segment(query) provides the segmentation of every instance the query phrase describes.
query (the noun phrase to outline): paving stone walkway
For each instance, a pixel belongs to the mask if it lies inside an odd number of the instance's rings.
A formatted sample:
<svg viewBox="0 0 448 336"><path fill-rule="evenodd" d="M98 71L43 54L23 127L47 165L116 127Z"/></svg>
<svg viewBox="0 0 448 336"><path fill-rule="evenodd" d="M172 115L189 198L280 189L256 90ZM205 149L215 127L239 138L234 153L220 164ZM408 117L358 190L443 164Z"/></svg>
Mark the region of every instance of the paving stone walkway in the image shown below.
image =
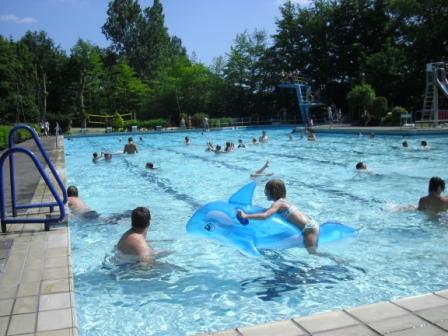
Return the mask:
<svg viewBox="0 0 448 336"><path fill-rule="evenodd" d="M49 232L44 231L44 224L7 224L7 233L0 235L0 256L6 255L3 270L0 274L0 335L74 336L78 334L74 296L74 289L71 266L71 253L69 233L66 225L51 228ZM24 155L16 155L15 160L18 204L23 204L54 201L48 188L34 168L34 163ZM62 180L65 181L65 167L63 142L60 137L57 145L54 137L43 138L43 144ZM25 217L45 216L49 214L48 209L29 209L20 214ZM29 141L21 145L29 148L39 157L36 146ZM4 176L9 179L9 173Z"/></svg>
<svg viewBox="0 0 448 336"><path fill-rule="evenodd" d="M393 336L448 336L448 290L425 295L378 303L337 311L296 318L262 325L239 328L218 333L206 334L218 336L271 336L275 335L288 336L374 336L382 335Z"/></svg>

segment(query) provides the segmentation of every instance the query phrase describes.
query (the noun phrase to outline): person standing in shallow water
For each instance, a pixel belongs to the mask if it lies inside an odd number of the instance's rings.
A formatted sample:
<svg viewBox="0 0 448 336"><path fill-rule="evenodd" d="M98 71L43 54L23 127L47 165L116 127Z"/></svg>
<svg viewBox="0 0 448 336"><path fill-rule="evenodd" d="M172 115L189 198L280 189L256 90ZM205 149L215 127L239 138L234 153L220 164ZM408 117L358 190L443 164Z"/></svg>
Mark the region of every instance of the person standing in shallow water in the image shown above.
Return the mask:
<svg viewBox="0 0 448 336"><path fill-rule="evenodd" d="M130 154L138 153L138 151L137 147L133 142L133 138L131 137L128 138L128 143L124 146L123 153Z"/></svg>
<svg viewBox="0 0 448 336"><path fill-rule="evenodd" d="M445 183L443 179L439 177L432 177L429 182L428 189L428 195L420 198L418 206L418 210L423 211L434 213L444 212L448 210L448 197L442 196L442 194L445 189Z"/></svg>
<svg viewBox="0 0 448 336"><path fill-rule="evenodd" d="M131 228L122 235L117 245L117 250L121 253L123 257L137 257L139 262L148 263L154 260L152 248L147 244L147 234L149 229L151 216L147 207L138 207L133 210L131 218Z"/></svg>

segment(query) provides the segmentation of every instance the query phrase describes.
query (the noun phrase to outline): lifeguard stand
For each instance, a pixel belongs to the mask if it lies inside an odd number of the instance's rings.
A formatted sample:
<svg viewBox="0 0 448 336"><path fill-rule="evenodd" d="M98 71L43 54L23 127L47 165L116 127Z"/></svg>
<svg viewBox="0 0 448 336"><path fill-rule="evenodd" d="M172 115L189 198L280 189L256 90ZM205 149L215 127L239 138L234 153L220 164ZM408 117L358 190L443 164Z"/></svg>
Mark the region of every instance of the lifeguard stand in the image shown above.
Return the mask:
<svg viewBox="0 0 448 336"><path fill-rule="evenodd" d="M294 89L296 94L297 100L301 114L301 119L304 124L308 124L310 119L310 108L317 106L323 106L324 104L317 102L312 101L311 86L305 82L298 81L293 83L289 82L278 84L278 87L281 88Z"/></svg>
<svg viewBox="0 0 448 336"><path fill-rule="evenodd" d="M448 121L448 82L446 74L448 70L448 63L440 62L428 63L426 66L426 86L422 112L420 122L432 122L437 125L441 121Z"/></svg>

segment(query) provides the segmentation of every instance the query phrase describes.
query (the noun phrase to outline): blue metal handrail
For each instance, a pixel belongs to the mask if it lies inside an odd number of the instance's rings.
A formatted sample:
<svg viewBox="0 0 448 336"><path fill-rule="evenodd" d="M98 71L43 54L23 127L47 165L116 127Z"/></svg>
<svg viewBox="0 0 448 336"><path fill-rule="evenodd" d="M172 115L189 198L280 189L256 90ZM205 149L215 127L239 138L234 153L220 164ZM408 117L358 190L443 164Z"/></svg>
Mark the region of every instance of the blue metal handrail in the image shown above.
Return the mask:
<svg viewBox="0 0 448 336"><path fill-rule="evenodd" d="M64 186L53 165L49 159L36 132L32 128L27 125L18 125L9 131L9 148L3 154L0 159L0 189L1 195L0 199L1 209L2 232L6 232L6 223L45 223L45 229L48 230L48 224L62 220L65 216L65 211L64 204L67 203L67 194ZM16 204L14 165L14 152L21 152L29 156L33 161L36 167L45 181L54 197L56 202L19 205ZM13 217L17 217L17 209L22 209L40 207L49 207L51 213L54 206L58 206L60 210L60 216L56 218L46 218L10 219L6 219L6 203L4 197L4 188L3 165L7 157L9 157L12 213ZM60 197L47 173L33 152L25 148L19 147L14 147L14 133L20 129L24 129L28 130L35 142L62 192L63 198Z"/></svg>

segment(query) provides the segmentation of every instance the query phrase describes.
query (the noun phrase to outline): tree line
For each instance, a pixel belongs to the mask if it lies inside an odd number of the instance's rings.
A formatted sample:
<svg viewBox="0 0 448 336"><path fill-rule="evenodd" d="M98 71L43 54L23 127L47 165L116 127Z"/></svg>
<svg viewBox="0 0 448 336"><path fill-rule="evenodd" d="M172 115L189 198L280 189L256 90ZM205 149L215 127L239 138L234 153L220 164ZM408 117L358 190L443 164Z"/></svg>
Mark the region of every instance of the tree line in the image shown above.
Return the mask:
<svg viewBox="0 0 448 336"><path fill-rule="evenodd" d="M276 115L285 107L289 118L299 113L292 93L278 88L278 84L293 75L309 82L324 103L337 106L350 113L355 121L364 117L355 96L360 92L369 97L362 108L380 117L392 106L401 106L409 111L421 107L425 81L425 63L448 60L448 3L444 0L314 0L308 7L301 7L290 1L281 5L275 34L269 37L264 30L246 31L237 35L228 53L214 59L210 66L204 65L188 54L179 37L170 35L165 25L163 7L160 0L154 0L152 6L142 9L137 0L111 0L108 7L107 18L101 29L111 44L104 49L80 38L68 53L58 47L46 32L27 32L21 39L14 41L0 35L0 123L33 122L45 119L60 120L63 124L72 119L74 125L85 126L90 114L134 113L139 120L162 118L173 124L177 124L181 115L207 114L211 117L245 117L268 119ZM375 95L381 98L374 103Z"/></svg>

